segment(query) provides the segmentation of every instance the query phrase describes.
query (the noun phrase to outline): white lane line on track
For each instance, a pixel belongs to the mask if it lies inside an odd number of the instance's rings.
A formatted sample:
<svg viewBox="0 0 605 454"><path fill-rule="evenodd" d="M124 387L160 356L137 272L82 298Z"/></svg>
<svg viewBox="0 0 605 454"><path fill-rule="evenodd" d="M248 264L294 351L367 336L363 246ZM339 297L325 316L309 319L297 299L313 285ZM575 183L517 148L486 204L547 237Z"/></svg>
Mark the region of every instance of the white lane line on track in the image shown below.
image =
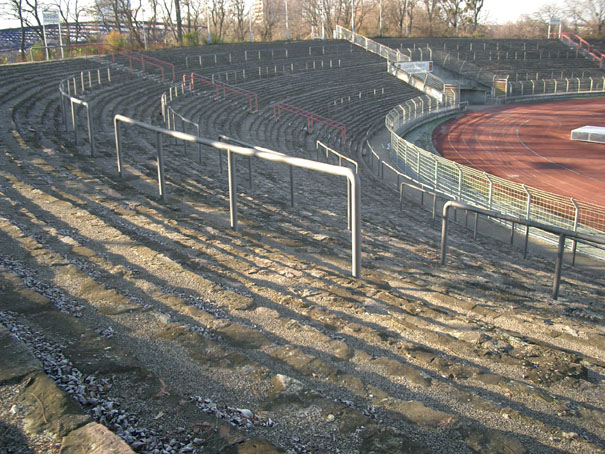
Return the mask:
<svg viewBox="0 0 605 454"><path fill-rule="evenodd" d="M568 171L577 175L591 180L600 183L605 183L605 181L594 178L583 174L567 167L552 160L541 155L534 150L525 143L520 137L519 132L520 128L532 119L528 119L523 122L517 126L516 131L516 136L520 144L524 147L530 152L542 159L560 168Z"/></svg>

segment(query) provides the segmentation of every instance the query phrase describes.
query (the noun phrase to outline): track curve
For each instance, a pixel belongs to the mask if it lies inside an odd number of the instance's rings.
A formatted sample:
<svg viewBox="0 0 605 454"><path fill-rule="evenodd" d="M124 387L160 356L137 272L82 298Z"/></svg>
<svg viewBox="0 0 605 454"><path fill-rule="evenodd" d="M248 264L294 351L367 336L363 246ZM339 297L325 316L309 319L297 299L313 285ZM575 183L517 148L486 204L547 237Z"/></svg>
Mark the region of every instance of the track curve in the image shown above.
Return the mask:
<svg viewBox="0 0 605 454"><path fill-rule="evenodd" d="M494 107L469 113L441 124L433 131L433 142L438 152L446 158L515 182L522 183L557 194L605 206L605 145L570 140L570 130L586 125L605 126L605 98L563 101Z"/></svg>

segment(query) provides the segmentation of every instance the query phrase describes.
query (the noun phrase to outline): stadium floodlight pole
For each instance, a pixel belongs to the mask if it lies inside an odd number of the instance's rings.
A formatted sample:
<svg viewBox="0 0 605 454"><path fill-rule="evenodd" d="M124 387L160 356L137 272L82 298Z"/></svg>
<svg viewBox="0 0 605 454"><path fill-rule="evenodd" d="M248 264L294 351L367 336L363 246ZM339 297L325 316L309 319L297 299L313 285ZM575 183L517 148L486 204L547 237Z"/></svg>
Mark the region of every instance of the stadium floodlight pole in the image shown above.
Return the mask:
<svg viewBox="0 0 605 454"><path fill-rule="evenodd" d="M286 36L286 40L290 40L289 24L288 17L288 0L285 0L285 10Z"/></svg>

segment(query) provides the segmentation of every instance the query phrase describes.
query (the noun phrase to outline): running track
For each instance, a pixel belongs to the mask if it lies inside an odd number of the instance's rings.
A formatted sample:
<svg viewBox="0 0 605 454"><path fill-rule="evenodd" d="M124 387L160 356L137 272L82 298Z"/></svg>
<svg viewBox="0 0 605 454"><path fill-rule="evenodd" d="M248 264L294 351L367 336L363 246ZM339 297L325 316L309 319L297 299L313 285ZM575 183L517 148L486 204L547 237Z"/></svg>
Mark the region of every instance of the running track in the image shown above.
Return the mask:
<svg viewBox="0 0 605 454"><path fill-rule="evenodd" d="M579 200L605 206L605 145L570 140L570 130L587 125L605 127L605 98L575 100L495 107L467 114L441 124L433 131L433 143L440 154L446 158L509 180Z"/></svg>

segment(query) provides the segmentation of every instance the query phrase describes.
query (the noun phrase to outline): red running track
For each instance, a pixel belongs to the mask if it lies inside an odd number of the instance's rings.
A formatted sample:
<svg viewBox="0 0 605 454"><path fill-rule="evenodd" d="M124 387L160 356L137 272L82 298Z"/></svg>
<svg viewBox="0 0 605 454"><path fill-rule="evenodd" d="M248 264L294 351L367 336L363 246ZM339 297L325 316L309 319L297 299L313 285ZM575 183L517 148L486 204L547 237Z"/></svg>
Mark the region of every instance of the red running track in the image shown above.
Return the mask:
<svg viewBox="0 0 605 454"><path fill-rule="evenodd" d="M447 159L478 169L503 178L557 194L605 206L605 145L570 140L571 130L588 125L605 127L605 98L587 99L494 107L468 114L441 124L433 131L433 142L438 152Z"/></svg>

